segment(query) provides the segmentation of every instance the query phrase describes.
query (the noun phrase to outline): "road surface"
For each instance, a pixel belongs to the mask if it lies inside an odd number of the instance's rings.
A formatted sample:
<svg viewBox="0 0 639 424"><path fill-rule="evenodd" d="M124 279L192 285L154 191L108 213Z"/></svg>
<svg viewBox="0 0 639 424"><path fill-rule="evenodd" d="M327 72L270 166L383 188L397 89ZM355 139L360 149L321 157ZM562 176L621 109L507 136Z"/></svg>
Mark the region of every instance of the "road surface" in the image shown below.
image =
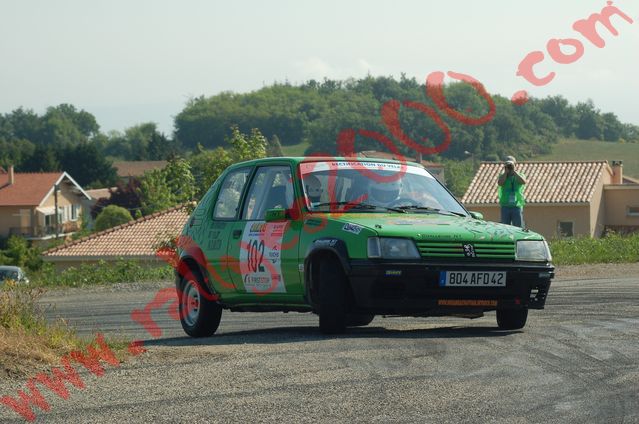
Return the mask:
<svg viewBox="0 0 639 424"><path fill-rule="evenodd" d="M427 422L450 423L604 422L639 423L639 280L635 277L553 281L545 311L531 311L524 331L497 331L494 312L475 320L451 318L377 318L367 327L350 330L347 334L330 338L319 334L315 315L292 313L224 313L218 333L210 338L195 340L185 336L178 322L171 319L165 308L153 315L162 329L162 337L154 339L130 317L131 310L143 308L161 286L157 284L111 291L103 288L75 289L49 293L43 303L56 305L47 315L65 317L81 334L102 333L143 339L148 352L116 367L105 365L106 373L100 378L82 372L86 387L82 390L71 388L68 400L47 393L52 408L47 412L34 409L40 421L50 423L85 422L307 422ZM25 422L16 413L0 405L0 422Z"/></svg>

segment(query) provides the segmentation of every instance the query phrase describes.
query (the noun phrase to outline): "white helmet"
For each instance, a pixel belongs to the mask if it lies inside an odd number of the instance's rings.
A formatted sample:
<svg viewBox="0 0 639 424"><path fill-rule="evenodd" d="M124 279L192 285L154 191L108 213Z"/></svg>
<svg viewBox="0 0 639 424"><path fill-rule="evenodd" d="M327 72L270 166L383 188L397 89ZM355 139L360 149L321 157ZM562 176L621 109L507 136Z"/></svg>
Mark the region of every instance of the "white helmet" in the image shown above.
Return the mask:
<svg viewBox="0 0 639 424"><path fill-rule="evenodd" d="M383 204L388 204L398 199L401 188L401 182L397 180L389 182L385 182L371 181L369 188L369 195L373 201Z"/></svg>
<svg viewBox="0 0 639 424"><path fill-rule="evenodd" d="M303 177L303 182L305 186L307 195L312 202L319 201L320 198L323 191L322 188L321 183L317 176L311 174L307 177Z"/></svg>

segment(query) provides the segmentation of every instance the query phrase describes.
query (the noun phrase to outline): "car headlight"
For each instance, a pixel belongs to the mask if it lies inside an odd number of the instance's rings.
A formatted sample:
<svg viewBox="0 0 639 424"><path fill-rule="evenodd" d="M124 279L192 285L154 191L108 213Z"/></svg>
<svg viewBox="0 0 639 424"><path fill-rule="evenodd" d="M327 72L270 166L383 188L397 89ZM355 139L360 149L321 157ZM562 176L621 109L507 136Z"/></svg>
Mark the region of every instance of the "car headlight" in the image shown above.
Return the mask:
<svg viewBox="0 0 639 424"><path fill-rule="evenodd" d="M521 241L517 241L516 248L516 260L523 261L551 261L552 257L547 242L543 240L536 241L532 240L523 240Z"/></svg>
<svg viewBox="0 0 639 424"><path fill-rule="evenodd" d="M368 257L371 258L396 259L417 259L421 257L413 241L414 240L403 238L369 237L368 242Z"/></svg>

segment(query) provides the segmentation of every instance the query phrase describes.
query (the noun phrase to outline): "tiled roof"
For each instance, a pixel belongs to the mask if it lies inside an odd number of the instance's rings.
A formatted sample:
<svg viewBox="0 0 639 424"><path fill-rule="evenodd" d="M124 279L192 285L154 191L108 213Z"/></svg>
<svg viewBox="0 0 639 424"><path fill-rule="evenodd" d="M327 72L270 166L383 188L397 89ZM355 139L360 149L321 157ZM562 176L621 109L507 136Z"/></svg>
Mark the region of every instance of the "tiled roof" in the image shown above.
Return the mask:
<svg viewBox="0 0 639 424"><path fill-rule="evenodd" d="M606 161L591 161L587 162L523 162L517 163L516 169L526 175L527 182L524 193L527 203L574 203L589 202L593 195L597 183L602 177L605 170L610 169ZM462 199L463 204L498 204L497 178L503 169L503 163L482 163L465 194Z"/></svg>
<svg viewBox="0 0 639 424"><path fill-rule="evenodd" d="M86 190L86 192L91 198L95 200L104 198L108 198L107 199L111 197L111 190L115 190L115 188L101 188L99 189L94 189Z"/></svg>
<svg viewBox="0 0 639 424"><path fill-rule="evenodd" d="M0 206L38 206L57 181L62 177L63 172L57 172L53 173L14 173L14 183L8 186L8 174L0 174Z"/></svg>
<svg viewBox="0 0 639 424"><path fill-rule="evenodd" d="M122 161L118 162L114 162L112 166L116 169L118 177L127 177L131 176L136 177L142 176L145 172L156 169L163 169L169 163L166 161Z"/></svg>
<svg viewBox="0 0 639 424"><path fill-rule="evenodd" d="M187 209L183 206L178 206L164 211L155 213L130 222L51 249L43 253L45 259L51 259L67 257L79 258L84 257L145 257L154 256L159 243L166 241L180 234L183 227L189 216Z"/></svg>

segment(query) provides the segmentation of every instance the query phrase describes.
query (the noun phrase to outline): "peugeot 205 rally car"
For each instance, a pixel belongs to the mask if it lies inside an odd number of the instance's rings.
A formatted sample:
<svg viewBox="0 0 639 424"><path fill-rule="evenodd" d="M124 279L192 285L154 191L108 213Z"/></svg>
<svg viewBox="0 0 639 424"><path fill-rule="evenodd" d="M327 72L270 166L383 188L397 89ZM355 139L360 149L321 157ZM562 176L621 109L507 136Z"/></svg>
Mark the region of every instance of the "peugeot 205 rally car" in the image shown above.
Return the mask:
<svg viewBox="0 0 639 424"><path fill-rule="evenodd" d="M486 311L495 311L500 329L518 329L525 326L529 309L543 309L554 271L548 246L542 235L526 230L483 220L481 214L468 212L442 184L420 165L387 160L307 157L303 158L269 158L235 164L226 169L205 195L185 225L178 248L179 263L176 281L179 298L180 319L186 333L195 337L212 335L218 327L223 309L234 311L296 311L318 313L320 330L325 333L341 333L346 327L368 325L376 315L481 317Z"/></svg>

